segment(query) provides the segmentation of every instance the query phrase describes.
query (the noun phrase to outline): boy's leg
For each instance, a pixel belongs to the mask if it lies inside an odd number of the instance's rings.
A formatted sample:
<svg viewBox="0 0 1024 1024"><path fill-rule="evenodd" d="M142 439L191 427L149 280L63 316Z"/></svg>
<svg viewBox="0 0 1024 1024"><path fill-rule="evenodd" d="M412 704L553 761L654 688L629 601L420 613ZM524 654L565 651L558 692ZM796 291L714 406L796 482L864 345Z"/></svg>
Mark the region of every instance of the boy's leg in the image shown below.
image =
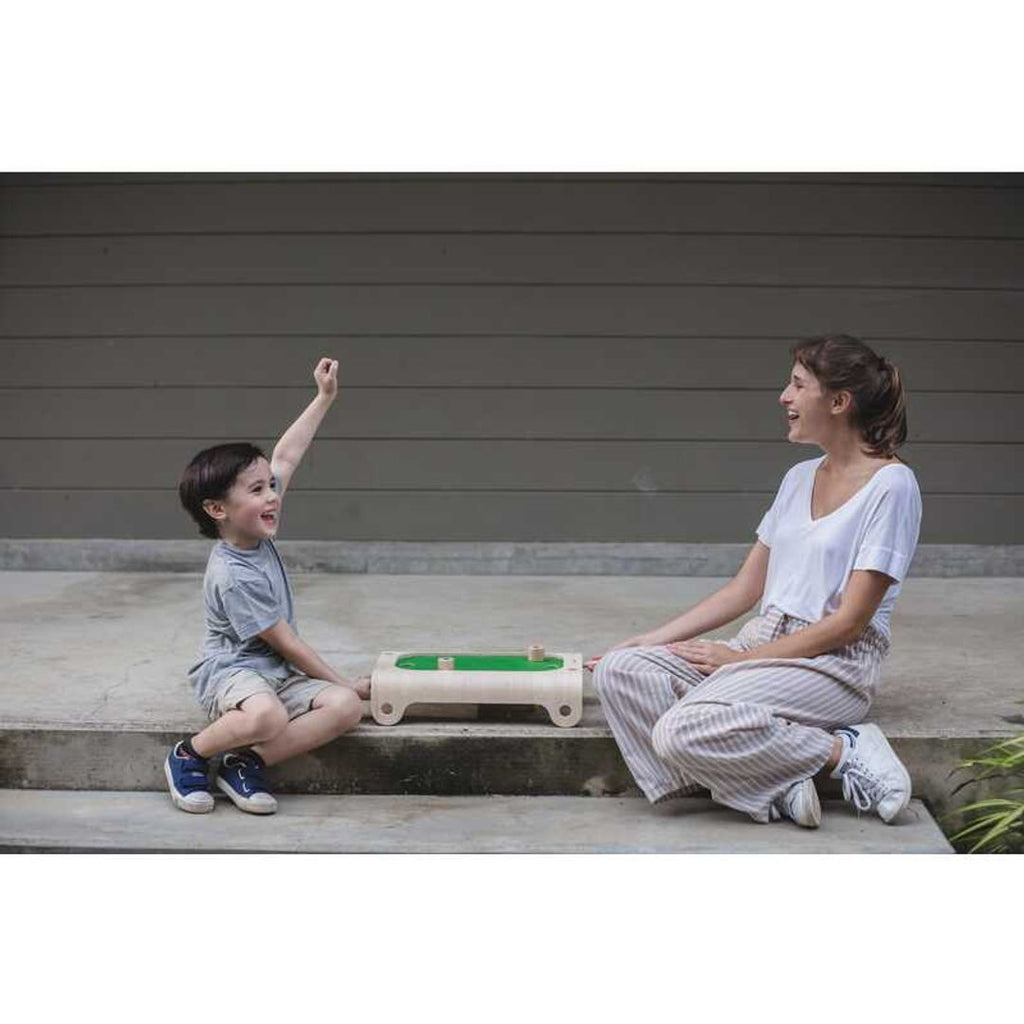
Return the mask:
<svg viewBox="0 0 1024 1024"><path fill-rule="evenodd" d="M346 687L298 675L290 678L277 689L276 701L289 722L269 740L254 743L245 749L225 753L217 777L217 786L244 812L259 814L273 814L277 809L277 802L268 790L263 774L265 767L321 745L353 727L361 718L362 706L357 694ZM244 707L264 695L258 695L246 701Z"/></svg>
<svg viewBox="0 0 1024 1024"><path fill-rule="evenodd" d="M314 749L354 728L362 718L362 702L353 690L348 687L318 680L306 680L306 688L320 687L306 705L309 709L292 718L287 725L269 740L254 743L253 748L267 765L273 765L301 753ZM288 695L282 693L287 711L292 712Z"/></svg>
<svg viewBox="0 0 1024 1024"><path fill-rule="evenodd" d="M205 766L205 760L218 754L225 753L217 783L242 809L256 813L273 813L277 804L266 790L260 769L322 745L354 727L362 717L362 702L356 693L347 687L301 676L292 677L276 690L255 673L239 672L219 696L213 713L225 709L215 721L193 737L188 745L199 757L198 766ZM176 804L186 810L201 809L183 803L184 792L169 775L169 782ZM169 757L169 763L176 764L172 759L182 744L177 744ZM250 793L245 779L256 783L256 790ZM212 810L212 799L208 799L202 810Z"/></svg>
<svg viewBox="0 0 1024 1024"><path fill-rule="evenodd" d="M207 782L208 759L214 755L272 738L287 725L288 713L274 694L273 688L256 673L241 672L235 674L217 697L212 714L221 716L189 740L181 740L173 746L165 761L165 773L173 802L181 809L195 813L210 812L214 806Z"/></svg>
<svg viewBox="0 0 1024 1024"><path fill-rule="evenodd" d="M288 713L282 703L268 686L265 692L255 692L243 698L237 707L229 708L207 727L193 737L190 744L199 756L207 759L230 750L269 741L282 732L288 725Z"/></svg>

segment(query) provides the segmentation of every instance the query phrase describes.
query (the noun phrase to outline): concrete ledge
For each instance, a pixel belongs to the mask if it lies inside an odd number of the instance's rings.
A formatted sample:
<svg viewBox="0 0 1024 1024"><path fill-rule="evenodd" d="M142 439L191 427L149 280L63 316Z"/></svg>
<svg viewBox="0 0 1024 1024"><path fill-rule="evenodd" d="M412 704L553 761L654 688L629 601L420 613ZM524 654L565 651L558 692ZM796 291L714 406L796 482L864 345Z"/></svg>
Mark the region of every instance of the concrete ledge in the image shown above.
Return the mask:
<svg viewBox="0 0 1024 1024"><path fill-rule="evenodd" d="M366 722L342 739L269 770L268 777L275 792L282 794L348 795L486 796L492 795L640 797L598 707L590 707L587 714L593 724L566 730L540 723L448 722L411 723L387 728ZM163 791L166 787L162 765L168 749L184 732L178 730L1 724L0 729L0 788L12 790ZM923 799L937 816L975 799L996 793L996 789L952 791L963 776L951 777L951 767L964 758L979 755L994 739L942 735L888 737L912 775L914 796ZM820 779L816 782L822 798L840 798L839 783Z"/></svg>
<svg viewBox="0 0 1024 1024"><path fill-rule="evenodd" d="M0 791L0 849L11 852L294 852L403 853L919 853L949 853L953 851L923 806L914 801L893 825L885 825L875 815L858 816L844 805L824 803L822 827L812 832L784 821L758 826L746 816L699 799L679 800L654 808L639 800L592 800L561 797L286 797L276 815L259 819L239 812L219 797L214 813L196 817L176 810L164 793L31 793Z"/></svg>
<svg viewBox="0 0 1024 1024"><path fill-rule="evenodd" d="M203 637L198 575L178 573L13 573L0 574L0 643L6 655L0 677L0 786L17 789L163 790L162 762L171 741L205 723L184 675ZM719 585L715 578L391 575L309 573L293 576L302 635L340 672L351 675L371 667L378 651L390 649L515 650L537 640L554 649L598 653L613 641L688 607ZM1008 578L908 581L893 619L894 645L869 719L878 723L911 769L917 794L941 814L952 798L954 765L1000 738L1019 734L1024 721L1018 638L1024 580ZM383 729L367 718L355 733L282 767L273 782L282 793L616 795L634 791L588 680L582 725L565 731L551 726L544 715L481 708L479 717L443 721L421 718Z"/></svg>
<svg viewBox="0 0 1024 1024"><path fill-rule="evenodd" d="M588 796L637 794L598 705L587 705L585 723L570 730L535 722L410 722L384 728L368 720L341 739L269 770L268 776L276 792L313 794L514 795L557 795ZM183 729L98 727L84 728L69 724L37 726L0 722L0 789L165 790L162 764L170 745L183 735Z"/></svg>
<svg viewBox="0 0 1024 1024"><path fill-rule="evenodd" d="M291 572L317 572L396 575L580 575L717 577L735 574L749 549L750 544L614 543L355 542L283 540L279 546ZM201 540L82 539L0 539L0 571L202 572L211 544ZM920 545L910 573L917 577L1024 576L1024 545Z"/></svg>

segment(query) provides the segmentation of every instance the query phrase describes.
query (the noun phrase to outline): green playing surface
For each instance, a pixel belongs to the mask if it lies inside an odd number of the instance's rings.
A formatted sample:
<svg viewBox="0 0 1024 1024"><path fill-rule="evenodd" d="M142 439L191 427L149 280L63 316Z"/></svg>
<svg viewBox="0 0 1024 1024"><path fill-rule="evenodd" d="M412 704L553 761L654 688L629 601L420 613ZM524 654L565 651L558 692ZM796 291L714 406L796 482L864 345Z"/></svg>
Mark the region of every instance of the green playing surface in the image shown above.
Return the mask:
<svg viewBox="0 0 1024 1024"><path fill-rule="evenodd" d="M446 656L454 658L454 669L460 671L506 671L527 672L548 671L563 668L563 659L556 657L547 657L542 661L532 662L524 655L483 654L479 655L465 654L446 655L428 654L418 654L402 657L395 663L398 668L414 670L438 670L438 657Z"/></svg>

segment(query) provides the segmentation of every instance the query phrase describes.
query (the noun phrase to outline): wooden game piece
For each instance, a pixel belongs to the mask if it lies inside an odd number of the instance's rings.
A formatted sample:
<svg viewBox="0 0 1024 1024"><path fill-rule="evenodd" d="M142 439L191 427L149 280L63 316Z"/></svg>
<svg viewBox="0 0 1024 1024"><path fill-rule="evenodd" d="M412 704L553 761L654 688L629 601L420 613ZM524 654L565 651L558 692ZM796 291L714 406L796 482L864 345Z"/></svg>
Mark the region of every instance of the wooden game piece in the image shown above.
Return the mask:
<svg viewBox="0 0 1024 1024"><path fill-rule="evenodd" d="M540 662L545 660L545 650L543 646L538 644L531 644L528 649L528 660L532 662Z"/></svg>
<svg viewBox="0 0 1024 1024"><path fill-rule="evenodd" d="M451 656L438 656L438 670L443 671L454 671L455 667L455 659Z"/></svg>

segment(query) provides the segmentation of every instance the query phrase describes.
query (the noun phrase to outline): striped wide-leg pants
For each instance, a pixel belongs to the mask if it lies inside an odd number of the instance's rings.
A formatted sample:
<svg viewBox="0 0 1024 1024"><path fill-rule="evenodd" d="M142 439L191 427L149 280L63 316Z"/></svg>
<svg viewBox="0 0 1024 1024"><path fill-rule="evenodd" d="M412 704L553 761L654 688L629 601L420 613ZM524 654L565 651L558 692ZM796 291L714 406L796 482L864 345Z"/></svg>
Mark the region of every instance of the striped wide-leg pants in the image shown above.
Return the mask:
<svg viewBox="0 0 1024 1024"><path fill-rule="evenodd" d="M795 783L814 775L829 760L833 747L832 729L862 721L869 708L889 641L870 625L854 643L812 658L762 659L727 664L707 676L665 647L628 648L609 653L597 665L593 679L607 719L624 758L636 782L652 803L707 787L715 801L744 812L760 822L769 822L772 802ZM772 608L747 622L728 645L739 650L749 650L806 627L808 623Z"/></svg>

